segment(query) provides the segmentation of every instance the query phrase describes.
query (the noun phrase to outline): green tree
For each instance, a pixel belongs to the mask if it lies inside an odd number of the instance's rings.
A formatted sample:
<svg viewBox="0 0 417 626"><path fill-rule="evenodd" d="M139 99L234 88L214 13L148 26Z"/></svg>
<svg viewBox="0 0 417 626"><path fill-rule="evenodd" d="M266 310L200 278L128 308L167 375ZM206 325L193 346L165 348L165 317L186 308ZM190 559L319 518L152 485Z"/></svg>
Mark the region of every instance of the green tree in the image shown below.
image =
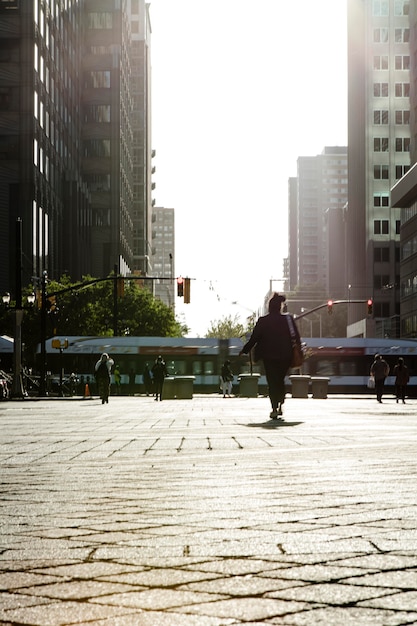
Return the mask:
<svg viewBox="0 0 417 626"><path fill-rule="evenodd" d="M80 287L80 283L73 283L69 277L64 276L58 281L49 281L47 285L47 294L58 293L47 314L47 338L54 335L75 336L79 335L106 336L113 336L114 290L114 280L108 280ZM141 285L134 280L125 279L124 295L117 299L117 330L119 335L177 337L187 334L188 328L176 320L173 310L159 300L155 299L145 285L145 280ZM22 335L27 355L33 354L40 339L40 311L36 307L32 310L25 311L22 326ZM0 315L0 324L1 334L13 335L13 317L10 311L2 311ZM86 275L81 282L87 283L96 279Z"/></svg>
<svg viewBox="0 0 417 626"><path fill-rule="evenodd" d="M231 338L241 337L245 335L247 329L242 324L238 315L233 316L229 315L222 318L222 319L210 322L210 326L205 336L205 337L210 338L226 339Z"/></svg>

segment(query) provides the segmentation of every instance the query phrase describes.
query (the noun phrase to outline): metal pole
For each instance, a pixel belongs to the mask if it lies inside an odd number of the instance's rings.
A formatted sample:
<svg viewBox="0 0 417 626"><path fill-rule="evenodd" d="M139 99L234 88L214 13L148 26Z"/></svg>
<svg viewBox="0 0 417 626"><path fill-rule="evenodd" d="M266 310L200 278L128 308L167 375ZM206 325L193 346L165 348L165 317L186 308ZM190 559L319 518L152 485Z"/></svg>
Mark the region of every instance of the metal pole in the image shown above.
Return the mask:
<svg viewBox="0 0 417 626"><path fill-rule="evenodd" d="M46 294L47 276L47 272L43 271L42 275L41 284L41 354L40 373L39 396L47 396L46 387Z"/></svg>
<svg viewBox="0 0 417 626"><path fill-rule="evenodd" d="M15 281L16 301L14 315L14 336L13 359L13 378L11 392L11 397L17 399L24 399L24 393L21 373L22 343L21 326L23 317L22 302L22 222L19 217L16 222L16 229L15 260L16 276Z"/></svg>
<svg viewBox="0 0 417 626"><path fill-rule="evenodd" d="M117 289L118 281L118 267L116 263L114 266L114 277L113 300L113 335L116 336L118 335L118 306Z"/></svg>

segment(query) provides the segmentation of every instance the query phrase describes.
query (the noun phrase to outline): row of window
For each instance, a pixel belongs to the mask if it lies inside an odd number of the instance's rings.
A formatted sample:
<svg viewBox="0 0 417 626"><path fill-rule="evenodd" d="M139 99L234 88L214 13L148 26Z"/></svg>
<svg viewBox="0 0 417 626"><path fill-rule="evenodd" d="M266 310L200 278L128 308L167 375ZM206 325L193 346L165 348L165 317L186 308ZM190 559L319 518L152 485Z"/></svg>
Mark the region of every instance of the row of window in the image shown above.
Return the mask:
<svg viewBox="0 0 417 626"><path fill-rule="evenodd" d="M374 165L374 180L389 180L389 171L390 169L388 165ZM410 168L410 165L396 165L395 168L395 179L398 180L404 176L406 172L408 172Z"/></svg>
<svg viewBox="0 0 417 626"><path fill-rule="evenodd" d="M373 0L372 10L373 16L380 17L385 17L389 16L390 0ZM409 11L410 5L409 0L395 0L394 5L394 16L404 16L409 15Z"/></svg>
<svg viewBox="0 0 417 626"><path fill-rule="evenodd" d="M401 297L405 297L412 296L416 294L417 294L417 275L413 275L415 276L410 276L401 282Z"/></svg>
<svg viewBox="0 0 417 626"><path fill-rule="evenodd" d="M373 110L373 121L374 125L389 125L389 110ZM395 110L395 124L398 125L409 124L410 120L410 110Z"/></svg>
<svg viewBox="0 0 417 626"><path fill-rule="evenodd" d="M384 27L380 28L374 28L373 35L373 39L374 43L388 43L389 39L389 28ZM410 28L394 28L394 35L395 43L409 43L410 39Z"/></svg>
<svg viewBox="0 0 417 626"><path fill-rule="evenodd" d="M374 235L390 235L390 220L374 220ZM395 227L395 234L398 235L400 234L400 226L401 224L400 220L396 220Z"/></svg>
<svg viewBox="0 0 417 626"><path fill-rule="evenodd" d="M401 249L401 260L404 260L417 253L417 235L414 235L412 238L404 242L403 243Z"/></svg>

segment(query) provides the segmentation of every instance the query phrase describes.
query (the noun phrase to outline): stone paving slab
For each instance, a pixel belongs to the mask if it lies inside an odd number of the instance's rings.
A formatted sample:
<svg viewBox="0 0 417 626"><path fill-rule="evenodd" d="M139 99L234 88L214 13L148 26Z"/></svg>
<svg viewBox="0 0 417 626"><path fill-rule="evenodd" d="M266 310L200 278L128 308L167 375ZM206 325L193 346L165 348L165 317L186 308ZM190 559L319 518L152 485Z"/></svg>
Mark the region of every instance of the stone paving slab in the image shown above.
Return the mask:
<svg viewBox="0 0 417 626"><path fill-rule="evenodd" d="M399 405L388 395L380 406L372 396L331 396L327 399L286 399L284 422L268 420L268 398L231 398L209 395L155 403L151 397L112 397L104 407L98 399L36 400L0 404L0 508L0 624L37 626L85 624L92 626L231 626L237 624L280 624L294 626L417 625L417 402Z"/></svg>

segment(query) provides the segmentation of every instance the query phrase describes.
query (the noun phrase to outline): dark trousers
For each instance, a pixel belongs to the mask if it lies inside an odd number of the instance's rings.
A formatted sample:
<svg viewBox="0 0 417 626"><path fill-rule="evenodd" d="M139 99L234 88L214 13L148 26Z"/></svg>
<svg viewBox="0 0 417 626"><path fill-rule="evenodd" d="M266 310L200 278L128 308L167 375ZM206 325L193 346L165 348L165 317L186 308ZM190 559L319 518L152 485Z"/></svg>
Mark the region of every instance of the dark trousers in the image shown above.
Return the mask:
<svg viewBox="0 0 417 626"><path fill-rule="evenodd" d="M406 390L406 385L396 385L396 398L398 399L405 400Z"/></svg>
<svg viewBox="0 0 417 626"><path fill-rule="evenodd" d="M154 379L154 384L156 399L159 397L160 401L162 399L162 395L164 380L164 378L160 379Z"/></svg>
<svg viewBox="0 0 417 626"><path fill-rule="evenodd" d="M285 377L289 367L289 363L278 360L274 360L264 359L264 365L268 386L268 392L273 410L277 409L279 404L284 402L286 390L285 389Z"/></svg>
<svg viewBox="0 0 417 626"><path fill-rule="evenodd" d="M383 392L384 392L384 384L385 378L380 378L382 379L375 379L375 389L378 402L379 401L381 400Z"/></svg>

